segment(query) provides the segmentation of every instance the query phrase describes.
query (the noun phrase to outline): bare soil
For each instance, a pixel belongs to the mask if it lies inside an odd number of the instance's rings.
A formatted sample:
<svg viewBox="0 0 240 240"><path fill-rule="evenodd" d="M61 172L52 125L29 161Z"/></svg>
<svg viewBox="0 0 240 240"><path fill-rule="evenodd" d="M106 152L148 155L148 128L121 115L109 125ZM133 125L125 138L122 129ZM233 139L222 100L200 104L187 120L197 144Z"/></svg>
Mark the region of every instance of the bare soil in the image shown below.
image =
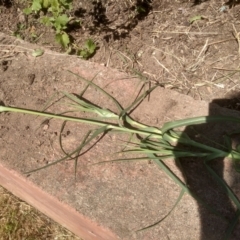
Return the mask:
<svg viewBox="0 0 240 240"><path fill-rule="evenodd" d="M192 96L196 99L201 99L210 101L215 98L236 97L239 87L238 81L239 77L239 58L240 50L239 46L240 10L239 1L230 1L226 2L217 0L201 1L176 1L169 0L159 1L155 0L113 1L109 0L93 1L73 1L73 9L68 13L73 17L81 21L80 27L70 26L68 31L74 43L81 47L89 37L96 42L98 47L96 53L90 60L140 77L145 81L152 81L160 83L163 87L173 89ZM0 31L8 34L17 36L27 41L37 43L56 51L62 51L60 47L55 43L53 30L41 25L38 20L40 16L25 16L22 11L29 3L22 1L2 1L0 20Z"/></svg>

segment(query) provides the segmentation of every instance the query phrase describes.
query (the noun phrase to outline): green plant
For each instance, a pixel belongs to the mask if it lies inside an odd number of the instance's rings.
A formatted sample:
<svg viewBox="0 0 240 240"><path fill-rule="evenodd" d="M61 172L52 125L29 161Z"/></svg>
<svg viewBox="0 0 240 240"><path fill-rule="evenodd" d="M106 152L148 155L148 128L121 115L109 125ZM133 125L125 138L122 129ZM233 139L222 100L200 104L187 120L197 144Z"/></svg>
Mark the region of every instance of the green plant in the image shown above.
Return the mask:
<svg viewBox="0 0 240 240"><path fill-rule="evenodd" d="M68 15L64 14L59 16L53 17L49 17L45 16L41 19L41 23L45 24L47 26L52 26L56 30L55 39L64 49L67 49L69 45L70 41L68 33L66 33L67 25L69 21Z"/></svg>
<svg viewBox="0 0 240 240"><path fill-rule="evenodd" d="M54 28L56 32L55 34L55 38L58 43L65 49L69 48L70 41L68 33L66 32L68 23L72 20L66 13L67 10L71 9L72 5L72 0L34 0L29 8L24 9L24 13L28 15L34 13L39 13L41 10L46 12L49 14L40 18L40 22L46 25L46 26L50 26Z"/></svg>
<svg viewBox="0 0 240 240"><path fill-rule="evenodd" d="M94 54L96 50L96 45L92 39L89 39L85 42L84 47L83 49L78 49L77 54L78 55L83 58L86 59L90 58L93 54L94 56Z"/></svg>
<svg viewBox="0 0 240 240"><path fill-rule="evenodd" d="M195 16L190 18L189 20L190 24L194 23L194 22L202 19L202 16L198 15Z"/></svg>
<svg viewBox="0 0 240 240"><path fill-rule="evenodd" d="M42 56L44 53L45 52L41 49L35 49L34 51L33 49L32 56L37 57Z"/></svg>
<svg viewBox="0 0 240 240"><path fill-rule="evenodd" d="M87 39L82 49L75 44L73 44L68 33L69 22L80 25L80 21L68 16L66 12L72 8L72 0L33 0L30 7L23 10L26 15L33 14L39 14L41 10L42 12L46 13L44 16L40 17L40 23L53 28L55 31L55 39L57 43L58 43L69 53L73 51L79 56L85 59L87 59L93 56L96 50L96 45L92 39Z"/></svg>
<svg viewBox="0 0 240 240"><path fill-rule="evenodd" d="M26 28L26 25L21 23L18 23L17 26L17 28L13 33L14 36L20 39L22 39L22 30L23 32Z"/></svg>
<svg viewBox="0 0 240 240"><path fill-rule="evenodd" d="M71 159L75 161L75 173L76 175L78 157L82 149L98 136L102 134L106 134L110 131L124 132L131 135L131 140L133 135L139 136L129 142L131 148L122 151L126 153L142 153L142 157L123 159L116 159L112 161L130 161L151 160L173 180L181 189L179 196L174 206L164 218L146 228L152 227L164 220L173 210L182 198L185 193L189 194L199 202L204 204L210 211L219 216L222 215L212 207L208 205L196 194L189 189L187 185L172 172L166 165L164 161L167 159L175 159L180 163L177 158L184 157L196 157L202 159L207 171L211 174L216 181L224 190L227 195L236 206L236 213L229 225L224 239L228 239L235 226L240 215L240 202L231 189L224 180L218 176L214 170L210 167L209 163L213 160L220 157L223 158L227 157L233 160L236 171L240 172L239 164L240 162L240 156L239 147L233 148L230 139L226 137L225 145L220 146L220 148L209 146L191 139L185 132L176 130L180 127L189 126L212 122L225 122L240 123L240 118L236 117L222 116L208 116L185 119L172 122L167 122L160 128L146 125L135 121L127 114L134 108L149 94L158 86L153 87L139 96L131 105L124 109L117 100L103 89L99 87L91 81L82 78L75 74L78 77L87 82L87 86L78 97L72 94L64 93L64 95L70 102L71 109L66 112L77 111L91 112L99 117L87 118L78 118L61 114L57 114L4 106L0 106L0 112L13 112L37 115L43 117L60 119L64 121L71 121L92 124L100 127L87 134L80 145L69 154L63 149L60 136L60 144L65 156L49 164L27 172L28 173L34 172L51 166L67 159ZM83 99L82 96L90 85L100 91L110 99L117 106L118 113L112 112L111 110L99 107Z"/></svg>

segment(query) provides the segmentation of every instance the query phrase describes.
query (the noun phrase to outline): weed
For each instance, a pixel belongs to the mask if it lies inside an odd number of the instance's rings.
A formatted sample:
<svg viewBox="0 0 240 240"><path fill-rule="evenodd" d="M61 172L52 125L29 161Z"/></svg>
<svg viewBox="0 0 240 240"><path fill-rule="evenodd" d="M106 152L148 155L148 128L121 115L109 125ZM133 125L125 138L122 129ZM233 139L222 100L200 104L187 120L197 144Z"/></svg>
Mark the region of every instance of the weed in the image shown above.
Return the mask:
<svg viewBox="0 0 240 240"><path fill-rule="evenodd" d="M55 38L58 43L65 49L67 49L69 45L70 42L69 35L66 33L67 25L71 19L65 14L67 10L71 9L72 5L72 0L33 0L32 5L28 8L24 9L24 13L28 15L34 13L38 14L41 11L46 12L49 14L40 18L40 22L47 26L52 26L55 30Z"/></svg>
<svg viewBox="0 0 240 240"><path fill-rule="evenodd" d="M33 0L30 7L23 10L23 12L27 15L31 14L35 14L39 15L40 11L44 13L44 16L40 17L39 22L47 26L52 27L55 31L55 38L56 42L60 44L68 53L75 51L81 58L87 59L95 53L96 47L95 43L90 39L86 41L84 48L80 50L80 48L74 44L73 45L68 33L68 29L69 23L76 25L80 25L80 21L68 16L67 11L72 9L72 0Z"/></svg>
<svg viewBox="0 0 240 240"><path fill-rule="evenodd" d="M81 97L85 90L90 86L96 89L108 97L117 106L118 114L108 109L99 107L84 99L76 96L72 94L64 93L64 96L71 102L70 106L74 108L65 112L82 111L97 114L99 118L78 118L61 114L41 112L25 109L4 106L0 106L0 112L13 112L37 115L43 117L59 119L65 121L78 122L92 124L100 127L95 130L88 132L81 144L76 149L69 153L64 151L65 155L64 157L39 168L27 172L28 174L46 168L63 161L70 159L75 161L75 178L76 172L78 157L84 147L90 143L97 137L102 134L106 134L111 131L120 132L130 134L131 140L129 143L130 148L125 149L121 152L128 153L137 153L143 154L143 157L139 157L124 159L117 159L110 161L130 161L151 160L173 180L181 189L181 191L175 205L169 212L166 217L146 228L152 227L159 223L167 217L177 205L185 193L189 194L200 203L204 205L208 210L218 216L222 217L221 213L211 206L207 204L195 193L189 188L187 184L171 171L164 161L167 159L174 159L180 164L178 159L182 157L193 157L202 158L206 171L211 174L213 178L224 190L226 194L236 207L236 216L230 223L224 239L228 239L235 226L240 215L240 202L226 182L211 168L209 163L214 159L227 157L233 160L236 171L240 171L239 165L240 159L240 147L232 148L231 140L227 136L224 145L214 147L192 140L185 132L177 131L178 128L201 124L223 122L240 123L240 117L220 116L209 116L190 118L171 122L167 122L160 128L152 126L148 126L135 121L128 114L133 109L158 86L154 86L139 96L131 105L124 109L117 100L103 89L92 82L75 75L87 83L87 86L80 95ZM133 135L136 135L135 141L131 139Z"/></svg>
<svg viewBox="0 0 240 240"><path fill-rule="evenodd" d="M32 56L37 57L42 56L44 53L45 52L41 49L35 49L34 51L33 49Z"/></svg>
<svg viewBox="0 0 240 240"><path fill-rule="evenodd" d="M17 29L13 32L13 36L18 37L16 38L22 39L22 31L26 29L26 25L21 23L18 23L17 25Z"/></svg>
<svg viewBox="0 0 240 240"><path fill-rule="evenodd" d="M95 53L96 49L96 45L92 39L88 39L85 43L85 44L83 49L79 49L77 52L77 55L81 56L82 58L87 59L89 58Z"/></svg>

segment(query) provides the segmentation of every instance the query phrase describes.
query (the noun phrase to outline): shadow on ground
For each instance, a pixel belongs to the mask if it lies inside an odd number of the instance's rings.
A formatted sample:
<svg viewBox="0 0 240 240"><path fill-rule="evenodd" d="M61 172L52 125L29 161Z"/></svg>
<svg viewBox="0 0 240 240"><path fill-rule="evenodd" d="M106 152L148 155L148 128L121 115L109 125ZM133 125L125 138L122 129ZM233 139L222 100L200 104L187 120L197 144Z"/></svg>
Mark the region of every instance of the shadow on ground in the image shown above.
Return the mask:
<svg viewBox="0 0 240 240"><path fill-rule="evenodd" d="M236 207L233 204L227 195L224 188L217 183L215 178L208 172L204 164L203 159L189 158L180 158L181 168L183 170L183 174L188 187L202 199L206 205L210 206L210 210L203 204L198 204L201 226L201 240L210 239L226 239L223 237L226 233L227 229L233 227L233 220L237 213ZM237 145L240 141L240 134L230 134L233 132L240 131L239 125L225 122L223 123L209 123L187 127L185 131L192 139L210 146L220 148L224 145L224 136L229 136L232 140L233 147ZM209 163L210 167L217 173L220 178L225 179L228 184L237 196L239 196L239 191L240 173L236 172L230 159L226 160L217 158ZM219 115L216 109L216 104L222 107L226 107L231 109L238 110L240 105L239 96L233 96L233 99L219 99L213 100L209 107L209 116ZM238 218L236 220L236 224L230 239L239 239L240 231L240 226ZM220 215L214 214L213 211L217 211Z"/></svg>
<svg viewBox="0 0 240 240"><path fill-rule="evenodd" d="M129 9L125 9L126 15L130 15L126 19L126 20L121 21L114 26L111 26L112 23L116 21L116 19L113 21L110 20L106 14L106 6L100 1L94 1L92 2L93 6L93 10L89 14L92 15L93 19L93 26L90 30L91 34L96 34L97 31L100 31L105 32L105 40L108 41L112 36L114 40L127 37L131 31L135 28L138 23L138 21L142 20L146 17L147 17L149 13L152 9L151 2L152 4L152 0L137 0L135 4L130 7ZM108 7L112 7L110 2Z"/></svg>
<svg viewBox="0 0 240 240"><path fill-rule="evenodd" d="M225 4L231 7L236 6L234 5L240 4L240 1L238 0L230 0L225 3ZM210 0L194 0L193 4L194 6L197 5L201 4L201 3L209 1Z"/></svg>

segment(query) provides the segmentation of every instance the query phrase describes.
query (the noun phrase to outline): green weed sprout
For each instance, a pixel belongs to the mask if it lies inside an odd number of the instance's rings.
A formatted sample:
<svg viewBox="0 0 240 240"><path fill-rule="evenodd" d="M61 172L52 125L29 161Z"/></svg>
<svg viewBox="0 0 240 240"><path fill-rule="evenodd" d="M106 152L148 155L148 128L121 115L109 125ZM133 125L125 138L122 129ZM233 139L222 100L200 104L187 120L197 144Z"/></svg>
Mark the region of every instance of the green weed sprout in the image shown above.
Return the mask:
<svg viewBox="0 0 240 240"><path fill-rule="evenodd" d="M134 134L140 136L139 141L132 144L134 147L123 151L126 153L142 153L143 157L130 158L126 159L117 159L112 161L130 161L151 160L173 180L177 184L181 187L181 191L175 205L164 218L146 228L152 227L164 220L173 210L177 205L185 193L189 194L199 202L203 203L211 212L220 216L222 215L212 207L208 206L201 198L191 191L185 183L180 179L165 165L164 160L169 158L178 160L178 158L185 157L193 157L202 158L207 171L211 174L218 184L222 186L225 192L235 205L237 209L234 219L230 222L225 235L225 239L229 238L235 226L240 215L240 202L231 189L223 179L219 177L215 171L209 166L209 162L219 157L223 158L227 157L233 160L236 169L239 173L240 169L237 167L240 161L240 153L238 148L233 150L230 139L220 149L203 144L191 139L186 133L177 131L176 128L208 123L227 122L240 123L240 118L227 116L209 116L190 118L171 122L167 122L160 128L145 125L135 121L129 116L128 112L134 108L141 101L157 87L156 85L141 95L128 107L124 109L117 100L103 89L98 86L91 81L85 79L73 73L87 83L87 87L82 91L85 92L90 85L100 91L110 99L117 107L119 113L115 113L110 110L99 107L81 98L69 93L64 93L65 97L71 101L71 107L78 111L85 111L96 114L99 118L81 118L69 116L62 114L57 114L19 108L4 106L0 106L0 112L12 112L37 115L42 117L59 119L64 121L68 121L98 125L97 129L87 133L81 144L75 150L70 153L65 153L64 157L37 169L32 170L26 173L31 173L51 166L67 159L75 159L75 174L77 167L77 158L80 154L82 149L99 135L106 134L111 131L123 132L132 135ZM111 120L115 120L114 124Z"/></svg>
<svg viewBox="0 0 240 240"><path fill-rule="evenodd" d="M24 14L29 15L34 13L39 15L41 11L45 13L44 15L40 17L39 22L45 25L52 27L55 31L55 41L60 44L67 53L75 52L80 58L88 59L94 55L96 51L97 47L96 43L91 39L87 39L84 44L83 48L81 48L72 42L69 33L69 25L74 23L80 25L80 20L75 19L75 17L70 17L67 11L72 9L72 4L73 0L32 0L30 7L23 9ZM15 35L19 35L21 30L20 25L19 28L15 33Z"/></svg>
<svg viewBox="0 0 240 240"><path fill-rule="evenodd" d="M72 8L72 0L33 0L31 5L29 8L25 8L23 12L27 15L34 13L38 13L42 10L48 12L48 15L41 17L40 22L46 25L46 26L50 26L54 28L56 32L55 34L55 38L58 43L65 49L67 49L70 43L69 35L66 31L67 27L67 25L71 19L64 13L68 10Z"/></svg>

